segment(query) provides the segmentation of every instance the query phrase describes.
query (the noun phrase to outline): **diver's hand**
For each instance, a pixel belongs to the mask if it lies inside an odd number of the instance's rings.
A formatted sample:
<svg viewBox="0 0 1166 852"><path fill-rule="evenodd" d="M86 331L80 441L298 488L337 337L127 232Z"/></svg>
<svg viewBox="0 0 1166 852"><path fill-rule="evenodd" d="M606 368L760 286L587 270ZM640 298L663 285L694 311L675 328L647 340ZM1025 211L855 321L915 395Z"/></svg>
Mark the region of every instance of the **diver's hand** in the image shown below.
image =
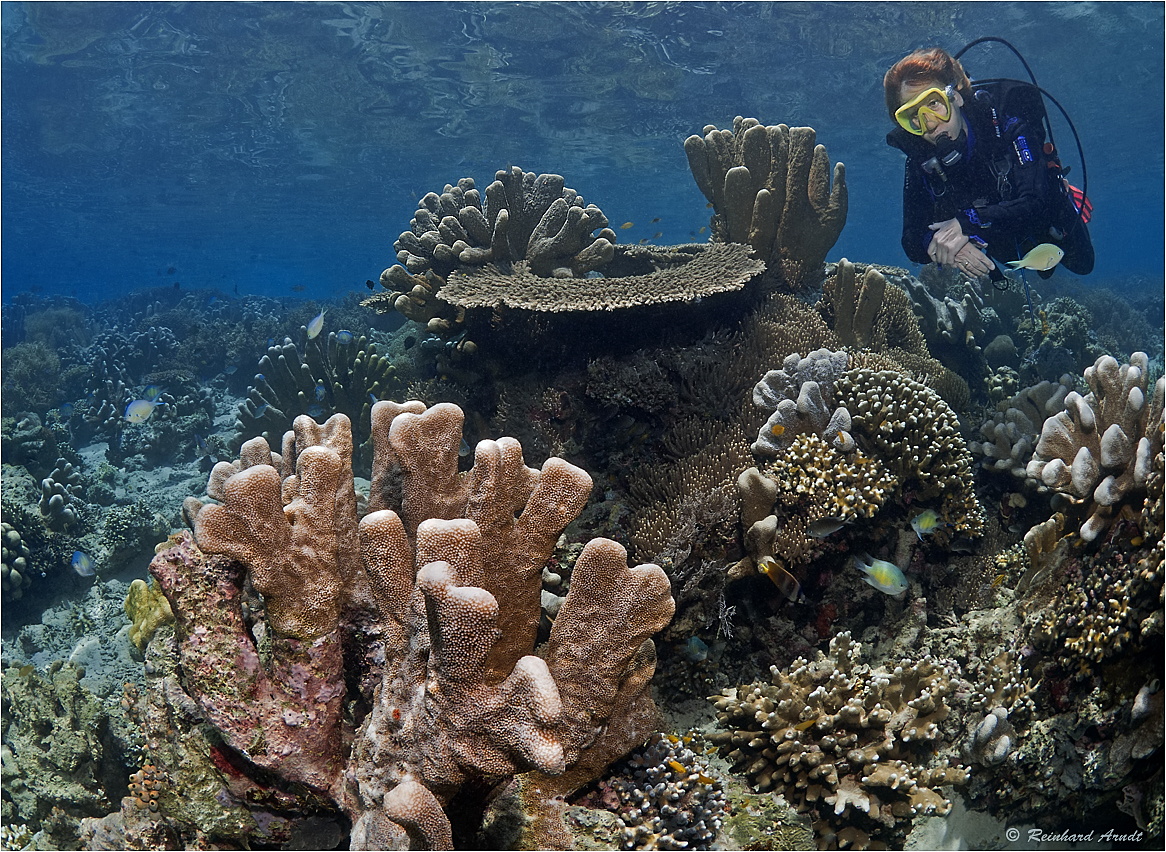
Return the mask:
<svg viewBox="0 0 1166 852"><path fill-rule="evenodd" d="M930 230L936 231L928 247L929 258L942 265L955 265L957 253L968 244L968 237L963 234L961 226L957 219L953 218L946 221L929 225Z"/></svg>
<svg viewBox="0 0 1166 852"><path fill-rule="evenodd" d="M955 264L959 271L968 275L976 277L989 273L994 265L991 259L973 243L969 242L955 255Z"/></svg>

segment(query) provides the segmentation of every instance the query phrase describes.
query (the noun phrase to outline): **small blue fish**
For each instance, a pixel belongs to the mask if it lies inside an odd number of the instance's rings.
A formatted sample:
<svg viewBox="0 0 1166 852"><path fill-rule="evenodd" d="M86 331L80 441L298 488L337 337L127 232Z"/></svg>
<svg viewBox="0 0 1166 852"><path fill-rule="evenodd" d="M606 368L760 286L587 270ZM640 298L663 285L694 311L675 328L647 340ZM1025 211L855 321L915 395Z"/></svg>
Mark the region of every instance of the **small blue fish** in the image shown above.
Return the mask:
<svg viewBox="0 0 1166 852"><path fill-rule="evenodd" d="M308 323L307 330L307 336L309 340L316 338L322 330L324 325L324 316L327 310L324 309Z"/></svg>
<svg viewBox="0 0 1166 852"><path fill-rule="evenodd" d="M370 392L369 395L371 403L375 404L375 403L379 401L375 393Z"/></svg>
<svg viewBox="0 0 1166 852"><path fill-rule="evenodd" d="M197 450L203 453L209 453L207 444L204 438L195 432L194 436Z"/></svg>
<svg viewBox="0 0 1166 852"><path fill-rule="evenodd" d="M337 342L342 345L351 344L355 338L353 332L346 330L341 330L336 333Z"/></svg>
<svg viewBox="0 0 1166 852"><path fill-rule="evenodd" d="M87 554L78 550L73 553L71 564L73 569L78 576L85 577L91 577L95 575L95 567L93 559Z"/></svg>
<svg viewBox="0 0 1166 852"><path fill-rule="evenodd" d="M921 542L924 535L930 535L935 533L938 529L951 525L940 520L940 517L936 511L932 509L927 509L912 520L911 525Z"/></svg>
<svg viewBox="0 0 1166 852"><path fill-rule="evenodd" d="M257 383L263 381L265 381L265 376L261 373L257 373L255 376L255 380Z"/></svg>
<svg viewBox="0 0 1166 852"><path fill-rule="evenodd" d="M151 384L144 389L143 398L148 401L153 401L158 399L164 391L164 387L159 384Z"/></svg>
<svg viewBox="0 0 1166 852"><path fill-rule="evenodd" d="M274 346L277 340L273 337L269 337L266 344L269 349Z"/></svg>
<svg viewBox="0 0 1166 852"><path fill-rule="evenodd" d="M229 365L222 371L228 376L234 375L238 368L237 366L233 365Z"/></svg>
<svg viewBox="0 0 1166 852"><path fill-rule="evenodd" d="M854 566L865 573L864 581L885 594L896 597L901 595L908 589L908 582L902 571L894 564L884 560L874 559L865 553L861 560L858 556L852 557Z"/></svg>
<svg viewBox="0 0 1166 852"><path fill-rule="evenodd" d="M315 396L316 400L322 402L326 397L326 390L322 384L317 384L315 391Z"/></svg>
<svg viewBox="0 0 1166 852"><path fill-rule="evenodd" d="M158 405L162 404L160 400L152 400L141 399L133 401L127 405L123 419L132 424L140 424L149 420L154 410Z"/></svg>
<svg viewBox="0 0 1166 852"><path fill-rule="evenodd" d="M686 642L675 647L680 656L692 663L699 663L704 661L708 657L709 651L707 644L700 640L698 636L692 635Z"/></svg>
<svg viewBox="0 0 1166 852"><path fill-rule="evenodd" d="M320 419L324 414L324 410L319 404L313 404L308 409L306 413L314 419Z"/></svg>
<svg viewBox="0 0 1166 852"><path fill-rule="evenodd" d="M71 418L74 411L74 406L70 403L64 403L59 407L60 419L64 422L68 422Z"/></svg>
<svg viewBox="0 0 1166 852"><path fill-rule="evenodd" d="M255 408L254 417L257 418L261 417L266 411L268 407L266 403L262 403Z"/></svg>

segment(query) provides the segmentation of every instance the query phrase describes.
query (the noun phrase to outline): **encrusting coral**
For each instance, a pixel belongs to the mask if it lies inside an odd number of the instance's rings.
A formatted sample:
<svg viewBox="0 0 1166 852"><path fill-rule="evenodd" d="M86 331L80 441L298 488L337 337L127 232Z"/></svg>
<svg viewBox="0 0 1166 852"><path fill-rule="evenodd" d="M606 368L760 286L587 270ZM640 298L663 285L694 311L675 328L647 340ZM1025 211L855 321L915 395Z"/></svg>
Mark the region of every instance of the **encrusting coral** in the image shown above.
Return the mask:
<svg viewBox="0 0 1166 852"><path fill-rule="evenodd" d="M1026 468L1027 476L1034 482L1072 498L1075 502L1094 501L1088 517L1079 529L1082 539L1093 542L1110 524L1123 503L1134 493L1145 491L1154 459L1163 449L1163 412L1166 399L1166 379L1159 378L1152 389L1148 389L1149 359L1144 352L1135 352L1126 366L1107 355L1098 358L1095 364L1085 370L1084 378L1091 391L1084 396L1074 391L1064 395L1064 409L1045 420L1034 454Z"/></svg>
<svg viewBox="0 0 1166 852"><path fill-rule="evenodd" d="M584 546L543 656L533 654L539 620L542 570L563 528L579 513L591 493L591 479L583 470L553 457L539 471L525 466L517 440L480 441L472 471L457 473L463 414L455 405L379 402L372 410L374 460L367 515L359 517L351 469L352 439L348 418L336 414L323 425L299 416L277 455L260 438L244 443L238 463L215 465L207 491L223 505L186 505L198 545L184 532L150 564L176 616L178 648L186 690L239 763L260 768L326 796L353 819L352 848L389 848L404 843L450 849L452 827L442 807L468 785L493 785L516 773L537 769L550 787L558 774L583 784L652 732L656 713L646 689L656 663L651 635L666 625L674 610L667 577L656 565L628 568L623 546L602 538ZM242 606L247 582L264 597L265 620ZM371 706L354 732L344 702L361 698ZM349 669L361 684L362 697L345 693Z"/></svg>
<svg viewBox="0 0 1166 852"><path fill-rule="evenodd" d="M830 640L829 653L813 662L798 657L785 672L771 666L771 680L729 689L708 699L716 705L719 725L729 730L708 737L760 792L778 790L801 812L813 815L820 848L839 848L908 827L914 816L933 813L946 815L953 805L937 788L966 782L968 770L932 756L945 737L940 727L951 711L947 702L958 682L958 665L926 656L917 661L903 660L893 668L873 668L860 662L861 646L844 631Z"/></svg>
<svg viewBox="0 0 1166 852"><path fill-rule="evenodd" d="M844 164L835 164L832 187L828 155L824 146L815 144L816 132L810 127L763 126L756 119L737 116L731 130L719 130L712 124L685 140L684 147L696 185L716 210L711 223L714 241L748 244L770 268L770 274L794 289L806 290L821 282L824 259L837 240L847 219L848 200Z"/></svg>

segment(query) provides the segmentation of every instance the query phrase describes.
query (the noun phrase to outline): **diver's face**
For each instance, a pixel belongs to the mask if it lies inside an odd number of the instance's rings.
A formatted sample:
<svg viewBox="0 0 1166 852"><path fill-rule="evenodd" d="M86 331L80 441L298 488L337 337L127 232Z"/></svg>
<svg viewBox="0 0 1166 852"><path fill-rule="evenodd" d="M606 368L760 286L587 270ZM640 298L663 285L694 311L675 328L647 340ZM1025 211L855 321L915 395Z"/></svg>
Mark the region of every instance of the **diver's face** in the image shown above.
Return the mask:
<svg viewBox="0 0 1166 852"><path fill-rule="evenodd" d="M951 114L946 121L939 121L938 118L926 111L922 112L921 119L926 129L922 138L934 145L940 136L945 136L951 140L956 140L964 126L964 120L962 113L963 99L958 91L954 91L951 98ZM921 93L932 87L942 88L942 83L932 82L904 82L900 89L900 103L905 104Z"/></svg>

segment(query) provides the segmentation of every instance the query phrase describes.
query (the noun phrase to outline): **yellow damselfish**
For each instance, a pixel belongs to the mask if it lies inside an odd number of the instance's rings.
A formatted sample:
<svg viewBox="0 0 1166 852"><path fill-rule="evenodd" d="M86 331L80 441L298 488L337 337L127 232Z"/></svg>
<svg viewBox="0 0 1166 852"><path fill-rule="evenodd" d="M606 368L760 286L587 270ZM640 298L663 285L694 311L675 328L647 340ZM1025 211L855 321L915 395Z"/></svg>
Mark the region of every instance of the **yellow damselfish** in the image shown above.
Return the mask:
<svg viewBox="0 0 1166 852"><path fill-rule="evenodd" d="M1007 262L1014 269L1024 268L1039 271L1047 271L1057 265L1064 256L1064 251L1054 244L1044 243L1035 247L1019 260Z"/></svg>

